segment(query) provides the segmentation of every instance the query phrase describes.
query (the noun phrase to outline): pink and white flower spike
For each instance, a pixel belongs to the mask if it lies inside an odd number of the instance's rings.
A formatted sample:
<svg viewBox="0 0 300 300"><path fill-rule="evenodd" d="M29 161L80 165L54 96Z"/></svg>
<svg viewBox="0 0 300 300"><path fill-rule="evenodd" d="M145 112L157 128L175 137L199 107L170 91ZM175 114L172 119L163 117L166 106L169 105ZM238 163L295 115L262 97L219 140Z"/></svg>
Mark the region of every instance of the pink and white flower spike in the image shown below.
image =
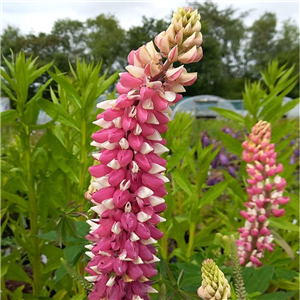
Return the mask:
<svg viewBox="0 0 300 300"><path fill-rule="evenodd" d="M261 260L264 256L265 249L272 252L274 248L273 239L268 228L268 218L272 215L275 217L281 217L286 211L279 206L289 202L289 197L284 197L283 195L286 184L286 180L278 175L284 170L282 164L276 164L277 153L275 151L275 145L270 142L271 138L271 127L269 123L260 120L253 128L249 136L249 141L245 141L242 145L244 149L242 156L244 161L247 162L248 183L247 192L249 196L249 201L244 204L247 210L240 213L242 217L246 219L245 226L239 229L240 235L240 239L236 241L241 265L252 266L262 266Z"/></svg>
<svg viewBox="0 0 300 300"><path fill-rule="evenodd" d="M155 262L159 261L153 244L164 235L155 226L165 220L159 215L167 208L163 198L167 193L164 184L169 180L164 175L166 161L159 156L167 151L166 142L160 135L168 129L167 124L169 120L170 106L182 99L181 95L176 93L185 91L184 87L193 84L197 77L197 73L188 73L183 65L173 68L173 62L189 63L199 61L202 57L200 25L200 15L190 7L185 9L181 7L173 16L172 23L168 29L157 36L155 42L160 52L158 52L152 41L131 52L128 56L127 72L121 73L117 88L119 96L116 100L108 100L97 105L103 112L98 115L94 123L103 128L92 135L93 145L103 150L94 154L96 165L89 168L92 178L92 182L85 197L93 204L92 210L98 215L93 219L87 221L91 228L86 238L92 243L86 247L90 250L86 253L91 259L85 270L91 275L85 278L94 284L94 288L87 298L91 300L150 300L148 293L157 292L152 288L150 279L157 274Z"/></svg>

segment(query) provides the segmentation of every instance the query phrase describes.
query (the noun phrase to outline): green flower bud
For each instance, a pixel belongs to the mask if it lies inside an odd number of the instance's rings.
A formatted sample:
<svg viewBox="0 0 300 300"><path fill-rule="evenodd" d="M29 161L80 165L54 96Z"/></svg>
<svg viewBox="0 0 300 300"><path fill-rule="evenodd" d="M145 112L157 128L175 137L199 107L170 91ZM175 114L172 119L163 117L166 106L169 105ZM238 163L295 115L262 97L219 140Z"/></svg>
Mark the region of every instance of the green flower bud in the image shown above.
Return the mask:
<svg viewBox="0 0 300 300"><path fill-rule="evenodd" d="M202 285L198 288L197 292L198 296L205 300L228 300L231 294L230 289L228 282L223 273L212 259L208 259L202 262Z"/></svg>

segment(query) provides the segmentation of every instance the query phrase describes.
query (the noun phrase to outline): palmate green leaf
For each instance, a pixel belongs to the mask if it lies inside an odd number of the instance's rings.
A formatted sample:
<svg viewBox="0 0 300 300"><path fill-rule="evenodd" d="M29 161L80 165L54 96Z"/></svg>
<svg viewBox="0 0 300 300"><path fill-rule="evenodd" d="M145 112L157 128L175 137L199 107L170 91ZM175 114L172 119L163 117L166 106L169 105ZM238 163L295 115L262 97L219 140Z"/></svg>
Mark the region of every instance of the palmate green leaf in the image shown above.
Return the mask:
<svg viewBox="0 0 300 300"><path fill-rule="evenodd" d="M29 207L28 208L28 203L22 198L15 194L10 193L4 190L1 190L1 198L4 199L5 199L17 205L19 210L23 212L24 212L28 211Z"/></svg>
<svg viewBox="0 0 300 300"><path fill-rule="evenodd" d="M259 81L257 82L252 82L254 83L246 82L245 87L245 92L242 93L243 99L244 107L251 115L256 117L258 111L259 105L260 100L264 97L265 93L266 92L262 89L261 82Z"/></svg>
<svg viewBox="0 0 300 300"><path fill-rule="evenodd" d="M40 108L37 102L33 101L35 102L30 102L28 106L26 108L24 116L24 122L27 126L31 125L35 125L37 121L38 116L40 111Z"/></svg>
<svg viewBox="0 0 300 300"><path fill-rule="evenodd" d="M82 105L80 97L78 93L71 83L69 82L63 74L56 74L50 71L48 71L48 72L53 79L65 90L71 99L73 99L75 104L80 108L82 108Z"/></svg>
<svg viewBox="0 0 300 300"><path fill-rule="evenodd" d="M86 300L86 298L87 300L86 295L77 295L73 296L70 300Z"/></svg>
<svg viewBox="0 0 300 300"><path fill-rule="evenodd" d="M70 115L63 111L59 105L52 103L52 102L42 98L38 101L39 106L53 119L55 119L59 122L65 125L73 128L77 130L78 131L80 131L75 122L70 116Z"/></svg>
<svg viewBox="0 0 300 300"><path fill-rule="evenodd" d="M30 84L36 80L34 79L36 79L44 73L53 65L53 61L51 62L50 63L45 65L31 73L28 79L29 83ZM38 57L36 57L35 59L36 61Z"/></svg>
<svg viewBox="0 0 300 300"><path fill-rule="evenodd" d="M281 139L292 132L295 132L295 128L298 128L295 126L297 126L294 121L289 120L288 122L281 122L273 127L272 130L271 142L276 144L280 142Z"/></svg>
<svg viewBox="0 0 300 300"><path fill-rule="evenodd" d="M275 242L284 249L289 256L293 259L295 258L293 251L286 241L275 231L273 230L271 230L271 235L272 233Z"/></svg>
<svg viewBox="0 0 300 300"><path fill-rule="evenodd" d="M289 299L294 295L296 294L296 291L288 292L279 291L277 292L271 293L263 295L262 296L257 299L259 300L285 300Z"/></svg>
<svg viewBox="0 0 300 300"><path fill-rule="evenodd" d="M17 99L12 93L10 89L3 83L2 82L1 86L3 89L7 94L11 100L17 101Z"/></svg>
<svg viewBox="0 0 300 300"><path fill-rule="evenodd" d="M7 224L9 220L9 219L7 216L4 220L3 222L2 220L1 229L1 236L3 236L3 232L5 231ZM1 221L3 217L5 214L6 214L8 209L8 207L4 208L3 207L4 205L2 204L2 209L1 213L4 212L6 213L4 214L3 215L3 216L1 215Z"/></svg>
<svg viewBox="0 0 300 300"><path fill-rule="evenodd" d="M232 136L221 131L219 131L219 135L226 148L227 149L234 154L235 154L239 157L241 157L243 149L241 143L241 142L234 138Z"/></svg>
<svg viewBox="0 0 300 300"><path fill-rule="evenodd" d="M34 130L46 129L53 125L54 125L57 120L57 118L55 118L50 121L44 124L36 125L31 125L27 126L29 127L29 130L30 132Z"/></svg>
<svg viewBox="0 0 300 300"><path fill-rule="evenodd" d="M286 148L289 147L292 140L293 138L294 140L294 136L289 136L291 137L288 137L285 139L277 143L275 147L276 151L276 153L279 153Z"/></svg>
<svg viewBox="0 0 300 300"><path fill-rule="evenodd" d="M299 293L299 277L296 277L293 282L287 280L281 279L280 278L277 282L276 280L276 286L281 289L292 291L295 291Z"/></svg>
<svg viewBox="0 0 300 300"><path fill-rule="evenodd" d="M47 138L49 149L50 147L51 154L58 167L70 178L73 182L78 183L79 180L76 171L76 169L74 170L75 163L78 162L77 158L73 155L67 151L63 144L59 141L57 137L53 135L50 131L47 131Z"/></svg>
<svg viewBox="0 0 300 300"><path fill-rule="evenodd" d="M216 156L220 150L220 147L219 147L213 151L213 149L214 145L211 145L203 149L202 148L201 142L199 142L197 146L197 165L198 171L197 169L196 184L196 192L197 198L201 191L201 188L207 177L207 176L211 163Z"/></svg>
<svg viewBox="0 0 300 300"><path fill-rule="evenodd" d="M266 116L266 121L268 118L269 122L274 123L278 122L282 117L296 106L299 102L299 98L290 101L281 107L280 107L279 111L275 113L275 110L274 113L270 112L270 114Z"/></svg>
<svg viewBox="0 0 300 300"><path fill-rule="evenodd" d="M269 285L273 278L275 269L273 266L264 266L258 269L255 269L252 267L245 268L243 271L243 276L244 278L246 291L250 294L256 292L264 293L267 289Z"/></svg>
<svg viewBox="0 0 300 300"><path fill-rule="evenodd" d="M179 164L181 160L185 157L186 153L188 152L189 144L186 144L179 148L167 158L167 171L168 173L172 171L173 168Z"/></svg>
<svg viewBox="0 0 300 300"><path fill-rule="evenodd" d="M4 257L2 255L1 262L1 267L0 272L1 270L0 275L1 279L5 276L8 270L9 264L7 262L7 258L6 260L2 258ZM4 239L3 241L2 239L2 247L3 245Z"/></svg>
<svg viewBox="0 0 300 300"><path fill-rule="evenodd" d="M294 215L295 213L298 218L299 214L300 207L299 200L299 196L291 193L286 193L286 195L290 197L290 201L287 205L287 210L290 206L293 213Z"/></svg>
<svg viewBox="0 0 300 300"><path fill-rule="evenodd" d="M176 168L173 172L172 170L172 176L179 187L190 196L193 194L193 187L190 182L182 172L177 169Z"/></svg>
<svg viewBox="0 0 300 300"><path fill-rule="evenodd" d="M14 109L11 109L1 112L0 116L1 120L1 125L3 125L7 123L11 123L15 121L19 116L18 112Z"/></svg>
<svg viewBox="0 0 300 300"><path fill-rule="evenodd" d="M117 80L119 75L119 71L117 71L117 72L113 74L106 80L97 87L96 94L96 98L97 98L102 94Z"/></svg>
<svg viewBox="0 0 300 300"><path fill-rule="evenodd" d="M16 88L16 86L14 80L13 81L14 75L13 77L14 72L14 68L13 67L5 58L4 56L3 58L7 66L9 67L10 71L12 77L10 77L8 73L2 68L1 69L1 75L4 80L9 83L9 84L15 92ZM11 66L11 70L10 68Z"/></svg>
<svg viewBox="0 0 300 300"><path fill-rule="evenodd" d="M237 113L233 111L227 109L221 108L219 108L211 107L212 110L217 112L218 113L222 116L226 118L234 121L239 123L243 125L245 122L245 121L244 117L243 117Z"/></svg>
<svg viewBox="0 0 300 300"><path fill-rule="evenodd" d="M286 280L293 281L293 279L299 277L299 273L296 272L292 270L288 269L284 267L277 267L275 271L277 276L278 277L282 278Z"/></svg>
<svg viewBox="0 0 300 300"><path fill-rule="evenodd" d="M51 77L46 83L40 86L38 90L32 98L26 103L26 107L30 106L32 102L34 102L41 97L42 97L42 94L53 80Z"/></svg>
<svg viewBox="0 0 300 300"><path fill-rule="evenodd" d="M29 276L22 268L19 264L12 262L10 262L9 265L8 270L5 277L7 279L15 281L20 281L32 284L32 280Z"/></svg>
<svg viewBox="0 0 300 300"><path fill-rule="evenodd" d="M299 232L299 226L295 225L288 221L281 218L279 220L275 218L271 217L270 219L269 217L269 226L271 227L280 228L278 229L288 230L292 231Z"/></svg>
<svg viewBox="0 0 300 300"><path fill-rule="evenodd" d="M43 274L52 273L54 269L55 270L57 269L61 266L61 262L60 259L63 255L63 251L65 250L58 248L60 247L55 246L50 243L43 243L43 245L41 249L41 252L48 258L47 262L42 271Z"/></svg>
<svg viewBox="0 0 300 300"><path fill-rule="evenodd" d="M173 239L177 241L178 246L177 250L179 250L183 251L184 255L186 255L186 251L187 245L184 238L185 237L185 233L189 228L189 226L187 218L185 215L179 215L181 216L176 216L172 218L170 227L168 228L167 233L168 237L172 238ZM174 255L174 254L175 253L171 254Z"/></svg>
<svg viewBox="0 0 300 300"><path fill-rule="evenodd" d="M216 230L216 224L212 222L208 227L204 227L195 235L194 244L196 248L207 247L213 244L213 243L215 239L215 233L212 232ZM201 218L199 213L199 219Z"/></svg>
<svg viewBox="0 0 300 300"><path fill-rule="evenodd" d="M224 170L223 175L226 180L227 180L229 189L231 189L233 193L239 197L241 201L241 205L242 204L246 201L247 196L244 189L241 187L241 183L239 182L234 178L226 172Z"/></svg>
<svg viewBox="0 0 300 300"><path fill-rule="evenodd" d="M13 292L12 296L12 300L22 300L24 299L23 296L22 292L25 286L26 285L22 285L20 286Z"/></svg>
<svg viewBox="0 0 300 300"><path fill-rule="evenodd" d="M67 262L73 267L77 262L81 256L85 251L87 249L83 246L85 245L75 245L73 246L68 246L65 248L64 249L64 256Z"/></svg>
<svg viewBox="0 0 300 300"><path fill-rule="evenodd" d="M198 206L199 211L203 206L208 204L212 204L214 200L215 200L224 192L227 187L228 183L226 180L224 180L211 187L208 191L206 191L200 199L200 203Z"/></svg>

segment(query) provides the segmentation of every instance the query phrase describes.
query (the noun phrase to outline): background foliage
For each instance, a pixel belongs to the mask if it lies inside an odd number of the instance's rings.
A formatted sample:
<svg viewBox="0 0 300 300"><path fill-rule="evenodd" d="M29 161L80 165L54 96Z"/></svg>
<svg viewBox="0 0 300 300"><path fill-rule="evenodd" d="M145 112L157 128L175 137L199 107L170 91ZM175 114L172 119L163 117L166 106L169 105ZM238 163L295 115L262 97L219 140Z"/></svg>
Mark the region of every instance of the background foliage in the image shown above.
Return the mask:
<svg viewBox="0 0 300 300"><path fill-rule="evenodd" d="M295 64L294 75L299 73L299 30L297 25L290 19L279 25L275 14L267 12L254 21L251 26L245 26L245 18L249 12L240 12L229 6L225 9L220 9L217 4L210 1L199 3L194 1L188 3L201 13L202 31L204 38L203 49L205 57L200 63L187 66L188 71L198 72L199 79L192 86L187 88L186 95L211 94L230 99L241 99L245 78L252 81L260 78L260 71L267 67L269 59L278 58L280 66L287 63L289 67ZM19 28L10 27L5 28L1 37L2 53L5 57L10 57L10 48L16 53L23 50L27 56L39 56L39 66L55 60L55 65L63 72L69 72L68 60L74 68L76 61L76 57L85 58L87 62L102 60L104 68L110 67L111 73L126 66L126 57L130 51L151 40L160 32L166 29L170 21L171 17L165 19L143 18L141 26L134 26L127 30L121 28L115 16L101 14L93 19L88 19L84 22L67 19L57 20L53 26L51 33L22 34ZM299 93L299 88L297 84L287 95L295 99ZM46 78L39 78L45 83Z"/></svg>

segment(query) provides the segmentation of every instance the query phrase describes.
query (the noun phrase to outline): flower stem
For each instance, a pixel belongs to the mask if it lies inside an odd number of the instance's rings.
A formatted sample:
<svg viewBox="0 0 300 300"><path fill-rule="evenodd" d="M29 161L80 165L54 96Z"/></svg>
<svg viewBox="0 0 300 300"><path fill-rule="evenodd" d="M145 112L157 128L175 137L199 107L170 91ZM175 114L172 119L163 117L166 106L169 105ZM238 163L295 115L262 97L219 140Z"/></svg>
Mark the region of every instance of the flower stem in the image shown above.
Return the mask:
<svg viewBox="0 0 300 300"><path fill-rule="evenodd" d="M39 295L41 287L41 270L40 253L38 237L37 238L38 232L38 221L37 216L38 216L36 195L35 190L35 185L33 175L34 173L31 167L31 162L30 139L30 135L25 131L22 139L26 165L27 175L27 179L28 195L29 203L30 211L29 209L30 227L30 236L32 240L32 252L31 259L32 257L33 275L33 295Z"/></svg>
<svg viewBox="0 0 300 300"><path fill-rule="evenodd" d="M178 211L179 215L182 215L182 195L180 191L178 194Z"/></svg>
<svg viewBox="0 0 300 300"><path fill-rule="evenodd" d="M82 211L84 211L85 200L83 192L85 185L84 187L85 182L86 170L87 154L86 143L87 134L86 129L87 125L86 120L83 116L81 122L81 146L80 165L79 185L79 193L80 201L79 201L82 207ZM81 215L81 219L83 218Z"/></svg>
<svg viewBox="0 0 300 300"><path fill-rule="evenodd" d="M161 253L163 258L165 259L163 260L167 260L168 254L168 238L166 234L166 228L165 224L162 224L161 226L161 230L163 233L164 234L161 240L161 245L162 249L161 252L163 253Z"/></svg>
<svg viewBox="0 0 300 300"><path fill-rule="evenodd" d="M189 238L188 247L187 256L188 258L192 255L194 243L194 238L196 226L195 222L192 222L190 225L189 234Z"/></svg>
<svg viewBox="0 0 300 300"><path fill-rule="evenodd" d="M83 193L85 186L85 181L87 162L87 149L86 145L87 133L87 123L83 113L81 120L81 145L80 164L79 185L79 189L78 193L79 197L79 203L81 206L81 210L84 211L85 202L84 193ZM83 277L85 270L85 266L83 262L81 261L83 257L84 256L82 256L79 262L79 272ZM84 294L84 288L82 285L78 285L78 289L80 294ZM84 217L81 215L79 219L80 221L84 221Z"/></svg>
<svg viewBox="0 0 300 300"><path fill-rule="evenodd" d="M230 238L230 246L231 258L233 262L233 275L235 290L237 295L237 299L240 300L246 300L247 298L247 294L245 288L245 286L239 261L239 259L236 244L233 234Z"/></svg>
<svg viewBox="0 0 300 300"><path fill-rule="evenodd" d="M7 292L5 284L5 280L3 276L1 278L1 292L0 296L1 294L1 298L2 300L6 300L8 299L7 294Z"/></svg>

